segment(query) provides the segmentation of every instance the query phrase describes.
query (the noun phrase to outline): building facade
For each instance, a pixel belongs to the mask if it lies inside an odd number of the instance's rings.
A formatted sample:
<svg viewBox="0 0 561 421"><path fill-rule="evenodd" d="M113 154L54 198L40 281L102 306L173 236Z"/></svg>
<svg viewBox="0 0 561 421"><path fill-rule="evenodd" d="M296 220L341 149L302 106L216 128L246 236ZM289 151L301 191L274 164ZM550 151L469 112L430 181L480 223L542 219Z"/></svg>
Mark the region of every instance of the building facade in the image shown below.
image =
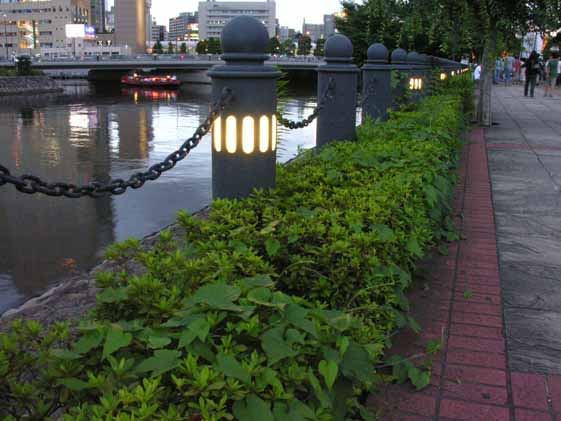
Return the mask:
<svg viewBox="0 0 561 421"><path fill-rule="evenodd" d="M105 27L106 25L106 7L105 0L90 0L91 16L91 25L95 26L96 33L102 33L106 31Z"/></svg>
<svg viewBox="0 0 561 421"><path fill-rule="evenodd" d="M156 20L152 21L152 31L151 33L152 37L151 41L154 43L158 41L162 42L168 40L168 34L167 27L164 25L158 25L156 21L154 21Z"/></svg>
<svg viewBox="0 0 561 421"><path fill-rule="evenodd" d="M182 13L178 16L169 20L169 40L178 41L199 41L199 15L198 11L193 13Z"/></svg>
<svg viewBox="0 0 561 421"><path fill-rule="evenodd" d="M272 0L247 2L243 2L207 0L199 3L199 36L201 40L212 38L219 38L225 25L232 19L239 16L251 16L261 21L266 27L270 37L276 36L276 3Z"/></svg>
<svg viewBox="0 0 561 421"><path fill-rule="evenodd" d="M336 33L336 19L335 15L324 15L324 38L326 39L328 38L332 35Z"/></svg>
<svg viewBox="0 0 561 421"><path fill-rule="evenodd" d="M322 24L309 24L304 22L302 30L302 34L305 35L309 36L311 38L312 42L315 42L320 39L324 38L324 25Z"/></svg>
<svg viewBox="0 0 561 421"><path fill-rule="evenodd" d="M41 1L31 0L20 0L16 3L12 0L0 0L0 17L6 15L0 26L0 42L4 50L8 49L8 55L29 54L40 54L41 48L63 48L74 47L75 40L66 38L66 24L91 24L90 0L45 0Z"/></svg>
<svg viewBox="0 0 561 421"><path fill-rule="evenodd" d="M118 45L124 45L130 47L133 53L141 54L146 51L147 42L151 39L151 21L150 14L151 0L115 0L115 40Z"/></svg>

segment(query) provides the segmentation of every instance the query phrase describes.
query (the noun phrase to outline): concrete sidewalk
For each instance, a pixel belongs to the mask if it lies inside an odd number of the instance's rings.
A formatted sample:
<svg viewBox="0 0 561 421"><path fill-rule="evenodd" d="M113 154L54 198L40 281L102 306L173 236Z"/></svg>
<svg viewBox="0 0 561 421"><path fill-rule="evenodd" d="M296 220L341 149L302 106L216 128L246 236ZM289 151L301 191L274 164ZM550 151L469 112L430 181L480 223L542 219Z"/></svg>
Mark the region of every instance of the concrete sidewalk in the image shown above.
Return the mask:
<svg viewBox="0 0 561 421"><path fill-rule="evenodd" d="M370 401L370 406L379 410L383 420L534 420L561 421L561 97L544 99L542 89L537 89L535 99L524 98L522 87L495 87L493 108L496 125L487 130L475 129L465 147L454 206L463 240L451 246L449 256L437 256L425 266L426 277L411 295L413 314L423 325L423 334L402 333L396 338L393 352L409 357L422 353L428 340L442 340L443 350L433 358L433 374L430 387L417 393L411 386L390 385Z"/></svg>

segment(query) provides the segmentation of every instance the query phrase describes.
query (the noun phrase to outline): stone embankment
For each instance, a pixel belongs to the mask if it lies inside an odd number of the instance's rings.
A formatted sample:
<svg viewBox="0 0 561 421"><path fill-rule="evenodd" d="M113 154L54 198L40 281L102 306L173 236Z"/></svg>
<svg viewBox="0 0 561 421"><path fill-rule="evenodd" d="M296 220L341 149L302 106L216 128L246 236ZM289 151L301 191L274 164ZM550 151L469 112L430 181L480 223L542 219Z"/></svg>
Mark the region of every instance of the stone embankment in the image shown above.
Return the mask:
<svg viewBox="0 0 561 421"><path fill-rule="evenodd" d="M37 94L62 92L62 88L51 78L46 76L12 76L8 77L0 77L0 96L15 95L22 95Z"/></svg>

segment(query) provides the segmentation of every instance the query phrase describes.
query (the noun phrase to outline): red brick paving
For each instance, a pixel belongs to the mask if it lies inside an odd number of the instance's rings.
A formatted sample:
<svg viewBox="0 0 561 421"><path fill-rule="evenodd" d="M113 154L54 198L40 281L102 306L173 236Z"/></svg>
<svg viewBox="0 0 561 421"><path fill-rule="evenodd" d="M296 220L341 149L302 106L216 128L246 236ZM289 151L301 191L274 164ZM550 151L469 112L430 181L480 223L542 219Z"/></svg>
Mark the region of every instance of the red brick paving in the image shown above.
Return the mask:
<svg viewBox="0 0 561 421"><path fill-rule="evenodd" d="M423 334L416 336L406 332L395 337L393 352L406 356L417 354L427 340L442 338L443 350L437 357L431 357L434 363L430 387L417 393L411 385L387 385L369 400L369 406L377 412L381 420L415 420L561 421L561 376L545 376L540 374L509 372L506 353L496 235L485 139L483 129L475 129L466 145L459 174L461 180L456 189L455 212L462 217L458 224L464 240L449 247L450 256L436 256L426 266L429 277L425 288L413 291L410 298L413 316L422 322ZM519 148L525 145L495 144L489 148Z"/></svg>

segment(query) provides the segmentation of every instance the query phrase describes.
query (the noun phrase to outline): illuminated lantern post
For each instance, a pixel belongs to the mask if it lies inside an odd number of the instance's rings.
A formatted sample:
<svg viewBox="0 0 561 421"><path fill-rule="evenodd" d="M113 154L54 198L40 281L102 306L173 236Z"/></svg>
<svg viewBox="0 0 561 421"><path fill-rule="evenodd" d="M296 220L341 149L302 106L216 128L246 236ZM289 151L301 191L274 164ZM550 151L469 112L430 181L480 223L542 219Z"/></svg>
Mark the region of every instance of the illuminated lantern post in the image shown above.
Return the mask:
<svg viewBox="0 0 561 421"><path fill-rule="evenodd" d="M214 101L218 100L222 95L224 88L231 88L233 97L213 126L212 135L212 178L213 198L222 198L237 199L249 196L253 189L260 188L266 189L275 187L277 138L277 122L276 118L277 100L277 81L281 74L274 67L263 64L269 59L267 52L269 40L268 31L260 21L248 16L240 16L230 21L222 31L221 40L224 53L222 57L226 64L213 67L209 73L212 80L212 89Z"/></svg>
<svg viewBox="0 0 561 421"><path fill-rule="evenodd" d="M318 100L322 101L330 85L332 87L331 100L326 101L317 119L317 133L316 146L321 147L333 141L340 140L356 140L356 110L359 70L357 66L353 64L353 45L349 38L341 34L336 34L329 37L325 45L325 64L318 67Z"/></svg>
<svg viewBox="0 0 561 421"><path fill-rule="evenodd" d="M411 98L413 102L417 102L421 97L421 93L423 89L424 85L423 73L424 73L421 57L418 53L414 52L410 52L407 56L407 61L409 65L410 69L409 74L409 87Z"/></svg>

